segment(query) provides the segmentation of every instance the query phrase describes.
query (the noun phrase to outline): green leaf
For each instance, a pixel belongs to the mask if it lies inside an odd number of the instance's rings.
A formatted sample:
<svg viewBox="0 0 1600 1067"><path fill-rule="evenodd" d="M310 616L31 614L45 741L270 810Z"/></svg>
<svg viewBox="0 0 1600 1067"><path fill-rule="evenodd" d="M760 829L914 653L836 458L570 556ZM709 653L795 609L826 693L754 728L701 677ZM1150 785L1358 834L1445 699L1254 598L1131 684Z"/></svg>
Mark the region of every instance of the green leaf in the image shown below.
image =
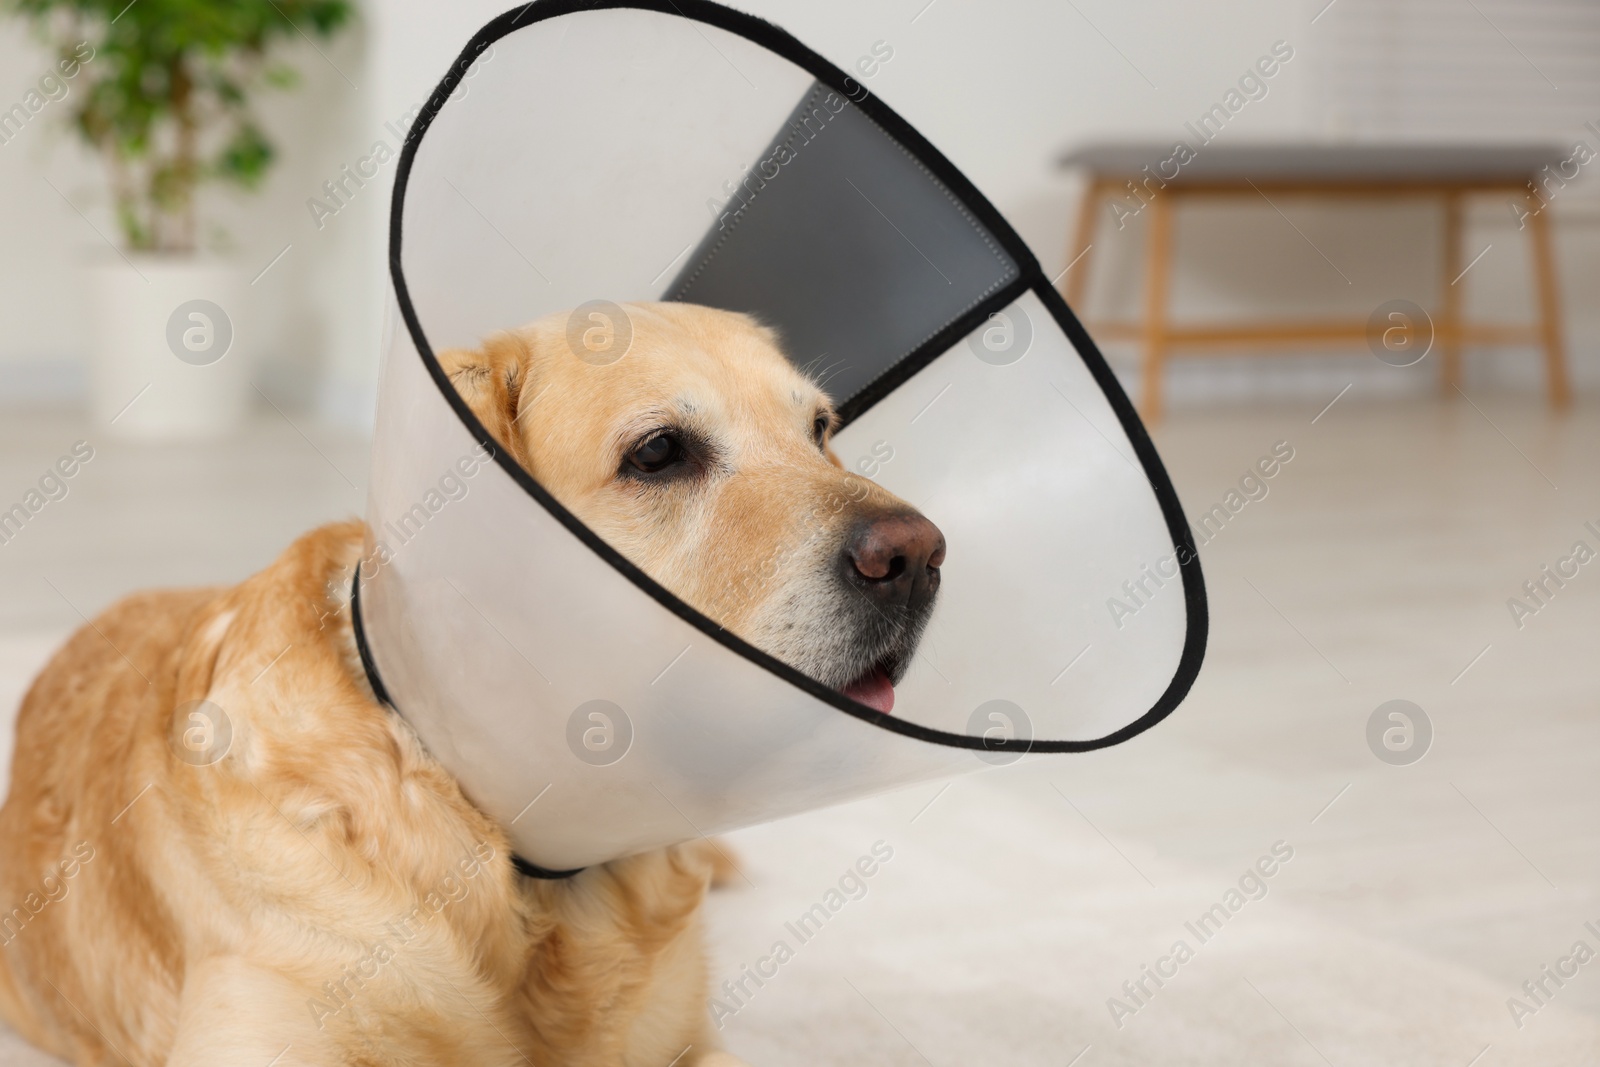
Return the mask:
<svg viewBox="0 0 1600 1067"><path fill-rule="evenodd" d="M58 58L75 57L80 64L64 114L81 138L99 152L128 183L118 186L118 218L126 243L133 248L153 248L179 234L193 235L201 230L193 216L197 187L205 181L225 181L250 190L259 186L275 158L274 148L250 116L250 102L258 88L291 89L301 82L297 70L272 56L280 45L298 46L303 36L329 40L353 20L357 11L351 0L132 0L0 0L0 10L20 14Z"/></svg>
<svg viewBox="0 0 1600 1067"><path fill-rule="evenodd" d="M256 188L263 179L275 155L274 148L257 127L247 123L239 128L212 165L218 176L248 189Z"/></svg>
<svg viewBox="0 0 1600 1067"><path fill-rule="evenodd" d="M280 89L291 89L297 87L300 83L300 76L297 70L285 64L271 64L263 70L263 79L267 84Z"/></svg>

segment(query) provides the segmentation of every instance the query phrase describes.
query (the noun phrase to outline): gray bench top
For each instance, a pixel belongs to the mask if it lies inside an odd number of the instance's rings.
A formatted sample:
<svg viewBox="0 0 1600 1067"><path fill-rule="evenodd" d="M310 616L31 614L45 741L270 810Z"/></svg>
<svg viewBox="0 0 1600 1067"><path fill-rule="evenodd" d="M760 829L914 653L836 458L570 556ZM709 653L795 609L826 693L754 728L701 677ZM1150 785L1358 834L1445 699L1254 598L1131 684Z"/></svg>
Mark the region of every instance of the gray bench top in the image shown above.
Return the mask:
<svg viewBox="0 0 1600 1067"><path fill-rule="evenodd" d="M1570 151L1556 143L1452 144L1354 143L1299 141L1216 144L1197 144L1194 138L1183 139L1195 153L1186 164L1164 163L1173 157L1178 140L1085 143L1059 156L1059 165L1111 176L1137 175L1148 164L1153 172L1173 183L1233 181L1360 183L1402 183L1522 182L1543 168L1568 158Z"/></svg>

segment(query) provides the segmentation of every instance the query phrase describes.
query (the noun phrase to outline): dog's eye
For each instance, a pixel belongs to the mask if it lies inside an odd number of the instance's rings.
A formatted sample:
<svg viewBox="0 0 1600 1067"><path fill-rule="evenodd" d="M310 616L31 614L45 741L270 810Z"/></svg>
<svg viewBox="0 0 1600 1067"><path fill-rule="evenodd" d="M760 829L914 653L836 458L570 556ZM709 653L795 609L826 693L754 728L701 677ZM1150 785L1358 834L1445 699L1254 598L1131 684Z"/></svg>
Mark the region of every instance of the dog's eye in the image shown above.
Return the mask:
<svg viewBox="0 0 1600 1067"><path fill-rule="evenodd" d="M831 417L825 414L819 414L815 419L812 426L814 440L819 447L823 445L831 426Z"/></svg>
<svg viewBox="0 0 1600 1067"><path fill-rule="evenodd" d="M638 471L648 474L655 474L683 461L685 453L681 441L671 433L658 433L638 445L627 455L627 462Z"/></svg>

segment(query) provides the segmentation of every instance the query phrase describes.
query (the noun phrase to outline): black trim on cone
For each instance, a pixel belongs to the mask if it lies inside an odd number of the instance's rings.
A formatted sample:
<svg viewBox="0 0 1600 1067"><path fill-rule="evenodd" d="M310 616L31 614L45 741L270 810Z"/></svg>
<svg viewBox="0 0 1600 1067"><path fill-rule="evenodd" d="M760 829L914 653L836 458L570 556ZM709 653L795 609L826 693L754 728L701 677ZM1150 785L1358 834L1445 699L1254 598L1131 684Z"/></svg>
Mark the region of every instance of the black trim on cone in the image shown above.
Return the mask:
<svg viewBox="0 0 1600 1067"><path fill-rule="evenodd" d="M360 589L360 567L358 563L352 580L351 599L351 618L353 635L360 661L369 684L377 700L401 719L405 718L393 701L382 681L373 660L362 623L359 603ZM534 864L513 852L510 857L513 867L520 873L529 877L550 880L559 880L569 878L588 868L553 870Z"/></svg>
<svg viewBox="0 0 1600 1067"><path fill-rule="evenodd" d="M417 352L440 391L475 440L492 450L501 468L567 530L651 598L711 640L753 662L831 707L885 730L930 743L973 750L1051 753L1091 751L1125 741L1163 720L1187 694L1199 672L1207 643L1208 611L1203 580L1192 534L1177 495L1146 431L1102 355L1042 271L1030 249L976 187L906 121L856 81L782 29L766 21L707 0L534 0L487 23L468 43L420 112L401 149L391 204L389 265L397 302ZM724 630L674 595L592 532L529 475L496 441L457 393L439 365L412 305L401 262L405 196L419 143L478 55L507 34L557 16L606 9L646 10L714 26L751 41L792 62L849 99L934 174L990 232L1018 264L1020 279L1005 289L1013 299L1030 289L1044 302L1104 392L1142 464L1167 525L1176 554L1189 558L1182 566L1186 604L1186 640L1171 682L1148 712L1114 733L1088 740L990 739L929 728L858 704ZM873 404L951 346L950 331L970 319L972 329L997 307L989 301L908 356L873 384ZM872 405L867 402L849 413L853 419Z"/></svg>
<svg viewBox="0 0 1600 1067"><path fill-rule="evenodd" d="M1031 279L1026 271L953 321L838 406L841 429L846 426L919 373L962 339L984 324L992 315L1007 308L1031 288Z"/></svg>
<svg viewBox="0 0 1600 1067"><path fill-rule="evenodd" d="M564 880L581 873L588 868L579 868L567 870L551 870L532 863L513 852L510 858L515 869L520 873L528 877L546 880Z"/></svg>
<svg viewBox="0 0 1600 1067"><path fill-rule="evenodd" d="M370 687L377 700L386 707L398 714L398 710L381 679L366 639L360 611L360 565L358 561L352 580L351 599L351 615L353 635L359 658Z"/></svg>

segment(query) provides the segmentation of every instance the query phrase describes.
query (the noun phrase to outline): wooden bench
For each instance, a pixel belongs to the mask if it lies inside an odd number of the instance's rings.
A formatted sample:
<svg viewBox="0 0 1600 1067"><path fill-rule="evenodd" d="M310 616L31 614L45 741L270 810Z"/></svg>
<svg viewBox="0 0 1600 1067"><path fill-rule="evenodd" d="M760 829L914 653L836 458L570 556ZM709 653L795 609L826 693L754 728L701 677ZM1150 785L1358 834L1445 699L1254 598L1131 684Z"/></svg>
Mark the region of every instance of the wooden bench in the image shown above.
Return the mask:
<svg viewBox="0 0 1600 1067"><path fill-rule="evenodd" d="M1365 341L1370 331L1366 321L1294 321L1240 322L1187 326L1171 322L1168 309L1175 214L1179 205L1203 199L1252 198L1276 208L1275 197L1415 199L1439 203L1443 213L1442 301L1433 314L1433 340L1440 354L1442 390L1459 389L1462 345L1532 343L1543 348L1550 406L1559 411L1570 403L1557 276L1551 242L1548 199L1555 194L1529 186L1551 175L1550 190L1574 176L1558 170L1569 153L1553 145L1399 145L1303 143L1200 145L1176 153L1173 141L1085 145L1061 157L1061 166L1086 172L1087 183L1062 285L1063 296L1076 311L1081 307L1097 223L1118 213L1112 202L1120 200L1129 214L1147 215L1143 321L1086 323L1092 335L1107 340L1136 339L1142 346L1141 412L1146 420L1157 421L1162 413L1162 368L1175 351L1258 346L1271 348ZM1462 264L1463 202L1467 196L1493 194L1527 206L1519 221L1529 235L1538 314L1536 324L1468 323L1463 314L1460 289L1454 283L1469 264Z"/></svg>

